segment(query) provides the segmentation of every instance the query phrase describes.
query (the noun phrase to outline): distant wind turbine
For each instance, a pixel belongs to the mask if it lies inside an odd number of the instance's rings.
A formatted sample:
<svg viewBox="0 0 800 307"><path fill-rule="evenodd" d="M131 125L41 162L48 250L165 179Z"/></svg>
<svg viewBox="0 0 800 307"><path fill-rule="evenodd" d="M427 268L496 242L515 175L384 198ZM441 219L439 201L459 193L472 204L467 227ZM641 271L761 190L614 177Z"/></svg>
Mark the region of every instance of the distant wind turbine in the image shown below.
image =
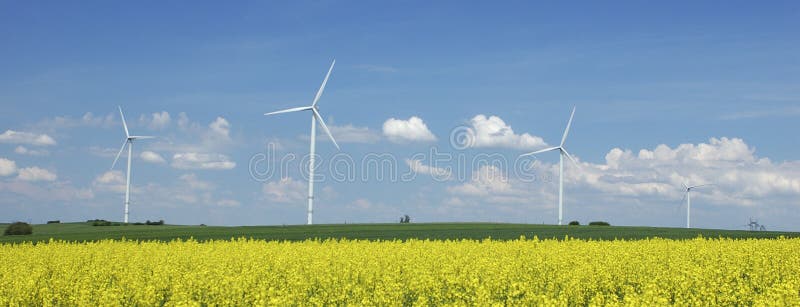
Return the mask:
<svg viewBox="0 0 800 307"><path fill-rule="evenodd" d="M292 108L268 113L263 114L266 115L270 115L301 111L311 111L312 115L311 120L310 147L309 174L308 197L307 224L311 225L313 222L313 211L314 189L313 185L314 181L315 142L316 134L316 124L318 120L320 125L336 147L338 150L339 147L324 121L318 109L317 104L323 92L333 68L335 64L335 59L334 59L316 95L311 105L309 106Z"/></svg>
<svg viewBox="0 0 800 307"><path fill-rule="evenodd" d="M563 161L565 156L577 166L580 167L578 163L574 160L564 147L565 142L568 135L571 124L575 112L575 108L574 106L563 135L560 145L556 147L552 147L524 154L519 157L530 156L546 152L557 150L560 152L559 158L559 186L558 221L558 225L562 225L563 215L563 181L564 165Z"/></svg>
<svg viewBox="0 0 800 307"><path fill-rule="evenodd" d="M685 189L685 193L684 198L686 199L687 209L687 213L686 228L691 228L690 223L690 219L691 199L691 195L690 193L692 190L700 187L714 185L712 184L705 184L690 186L685 183L681 183Z"/></svg>
<svg viewBox="0 0 800 307"><path fill-rule="evenodd" d="M132 151L133 141L139 139L148 139L155 138L152 136L134 136L130 135L121 107L118 107L122 121L124 130L126 135L126 138L121 148L113 162L111 167L112 171L127 144L128 148L127 168L126 185L125 199L124 208L124 223L128 223L129 212L130 194L131 166Z"/></svg>

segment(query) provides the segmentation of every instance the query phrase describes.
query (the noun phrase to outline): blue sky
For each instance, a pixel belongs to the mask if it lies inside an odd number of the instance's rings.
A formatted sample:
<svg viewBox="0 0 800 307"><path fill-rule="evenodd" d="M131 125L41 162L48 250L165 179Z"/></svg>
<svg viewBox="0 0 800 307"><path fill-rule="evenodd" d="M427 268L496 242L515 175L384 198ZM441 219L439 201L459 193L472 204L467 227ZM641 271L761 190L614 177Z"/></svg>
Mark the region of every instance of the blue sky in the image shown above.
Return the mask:
<svg viewBox="0 0 800 307"><path fill-rule="evenodd" d="M796 230L800 209L800 152L797 134L800 111L800 5L794 2L692 2L540 3L518 2L471 4L460 2L244 2L233 5L200 2L87 3L0 2L0 215L4 221L83 220L97 218L122 220L122 168L108 169L124 136L115 106L122 105L133 131L160 137L134 146L131 220L162 219L174 224L304 224L306 183L296 160L283 177L253 178L251 158L266 153L267 143L276 146L270 157L308 154L308 114L263 117L262 113L310 103L333 57L338 61L319 106L342 148L339 152L319 134L317 151L324 162L341 153L358 163L377 154L391 155L398 173L417 174L412 180L388 180L359 167L353 167L364 180L332 181L327 166L319 172L328 179L317 184L316 223L393 222L406 213L417 221L483 221L556 223L556 154L540 154L531 170L537 180L519 178L508 165L457 167L457 161L433 165L431 149L470 161L494 153L513 164L519 154L558 144L572 106L578 106L566 148L580 160L581 168L566 167L565 220L604 220L623 225L683 226L685 219L680 182L718 184L693 196L692 219L696 227L739 228L752 216L771 229ZM451 132L463 129L472 133L471 146L461 149L451 146Z"/></svg>

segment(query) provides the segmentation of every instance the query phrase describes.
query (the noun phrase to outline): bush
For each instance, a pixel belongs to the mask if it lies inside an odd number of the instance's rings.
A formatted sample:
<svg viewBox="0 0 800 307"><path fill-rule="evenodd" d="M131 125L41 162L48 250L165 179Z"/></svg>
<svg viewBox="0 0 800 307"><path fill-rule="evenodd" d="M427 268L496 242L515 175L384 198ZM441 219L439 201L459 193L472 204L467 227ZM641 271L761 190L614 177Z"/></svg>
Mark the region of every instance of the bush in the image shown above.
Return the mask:
<svg viewBox="0 0 800 307"><path fill-rule="evenodd" d="M579 221L572 221L567 225L574 226L578 226L580 225Z"/></svg>
<svg viewBox="0 0 800 307"><path fill-rule="evenodd" d="M589 223L590 226L609 226L611 225L607 222L603 221L594 221Z"/></svg>
<svg viewBox="0 0 800 307"><path fill-rule="evenodd" d="M60 222L60 220L50 220L52 221L47 221L47 224L59 224Z"/></svg>
<svg viewBox="0 0 800 307"><path fill-rule="evenodd" d="M5 235L28 235L32 234L33 230L32 226L27 223L21 222L16 222L11 224L5 229L4 234Z"/></svg>
<svg viewBox="0 0 800 307"><path fill-rule="evenodd" d="M164 225L164 220L160 220L156 222L152 222L149 220L148 220L144 223L147 225Z"/></svg>
<svg viewBox="0 0 800 307"><path fill-rule="evenodd" d="M409 215L404 215L404 216L400 218L400 223L410 223L410 219L411 220Z"/></svg>

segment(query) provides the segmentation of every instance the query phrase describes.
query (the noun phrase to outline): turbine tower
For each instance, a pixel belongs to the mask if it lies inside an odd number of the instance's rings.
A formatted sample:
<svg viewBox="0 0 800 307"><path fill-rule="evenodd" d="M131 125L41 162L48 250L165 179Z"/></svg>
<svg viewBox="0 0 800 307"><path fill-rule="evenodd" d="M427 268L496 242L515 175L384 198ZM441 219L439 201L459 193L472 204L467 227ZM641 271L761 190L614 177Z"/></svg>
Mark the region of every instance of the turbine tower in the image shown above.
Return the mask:
<svg viewBox="0 0 800 307"><path fill-rule="evenodd" d="M337 149L339 149L339 147L324 121L319 111L317 104L323 92L330 75L335 64L335 59L334 59L316 95L311 105L309 106L292 108L268 113L263 114L266 115L272 115L276 114L303 111L312 111L311 122L310 145L309 172L308 195L307 224L311 225L313 222L314 179L315 148L316 130L317 121L329 137Z"/></svg>
<svg viewBox="0 0 800 307"><path fill-rule="evenodd" d="M686 183L682 183L684 188L685 188L685 196L684 196L687 202L687 213L686 228L691 228L690 223L690 219L691 199L691 195L690 193L692 190L700 187L714 185L712 184L705 184L692 186L688 186Z"/></svg>
<svg viewBox="0 0 800 307"><path fill-rule="evenodd" d="M122 121L124 130L126 135L126 138L121 148L113 162L111 167L112 171L115 165L126 146L128 147L127 169L126 182L126 187L124 209L124 223L128 223L129 212L130 194L131 167L132 149L134 140L141 139L146 139L155 138L152 136L134 136L130 135L121 107L118 107Z"/></svg>
<svg viewBox="0 0 800 307"><path fill-rule="evenodd" d="M559 189L558 212L558 225L562 225L563 217L563 183L564 161L565 156L577 166L580 167L578 163L574 160L564 147L565 142L568 135L571 124L575 112L575 108L574 106L563 135L560 145L556 147L547 148L540 150L524 154L519 157L530 156L546 152L557 150L560 152L559 159Z"/></svg>

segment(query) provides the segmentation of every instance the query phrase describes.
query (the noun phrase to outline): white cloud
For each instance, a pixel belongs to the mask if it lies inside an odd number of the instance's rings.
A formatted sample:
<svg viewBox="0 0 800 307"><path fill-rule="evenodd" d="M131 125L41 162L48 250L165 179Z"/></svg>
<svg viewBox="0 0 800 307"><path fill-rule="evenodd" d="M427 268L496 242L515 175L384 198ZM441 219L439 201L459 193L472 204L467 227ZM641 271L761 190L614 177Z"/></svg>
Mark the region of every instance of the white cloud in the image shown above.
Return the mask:
<svg viewBox="0 0 800 307"><path fill-rule="evenodd" d="M116 170L110 170L112 171L107 171L95 177L92 183L93 190L108 192L120 193L124 193L126 189L125 180L124 176L122 171Z"/></svg>
<svg viewBox="0 0 800 307"><path fill-rule="evenodd" d="M337 142L342 143L374 143L380 140L380 136L377 132L373 131L366 127L359 127L349 124L342 126L337 126L331 125L330 130ZM326 140L328 138L322 138Z"/></svg>
<svg viewBox="0 0 800 307"><path fill-rule="evenodd" d="M433 133L429 130L427 126L421 118L413 116L406 120L391 118L385 121L383 125L383 133L390 141L399 143L420 141L418 142L430 142L438 140Z"/></svg>
<svg viewBox="0 0 800 307"><path fill-rule="evenodd" d="M187 114L185 112L181 112L178 114L178 118L177 122L178 126L181 130L187 130L191 128L192 124L189 119Z"/></svg>
<svg viewBox="0 0 800 307"><path fill-rule="evenodd" d="M468 139L465 141L469 147L501 147L519 149L534 149L543 147L547 145L541 137L531 135L527 133L521 134L515 134L511 126L505 123L500 117L492 115L488 117L480 113L471 119L470 123Z"/></svg>
<svg viewBox="0 0 800 307"><path fill-rule="evenodd" d="M225 118L221 117L217 117L214 121L209 124L209 126L211 133L224 139L229 139L230 128L230 124Z"/></svg>
<svg viewBox="0 0 800 307"><path fill-rule="evenodd" d="M49 151L45 150L40 150L30 149L20 145L15 148L14 152L18 154L24 155L37 156L44 156L49 155Z"/></svg>
<svg viewBox="0 0 800 307"><path fill-rule="evenodd" d="M0 135L0 143L19 144L23 144L39 146L47 146L54 145L57 143L53 138L46 134L38 134L27 132L21 132L10 130L8 130L1 134Z"/></svg>
<svg viewBox="0 0 800 307"><path fill-rule="evenodd" d="M95 178L93 182L96 184L105 184L124 183L124 178L122 172L115 170L107 171L100 175Z"/></svg>
<svg viewBox="0 0 800 307"><path fill-rule="evenodd" d="M226 170L233 169L236 165L227 155L215 153L205 153L187 152L185 153L177 153L173 155L171 166L177 169L194 169L217 170Z"/></svg>
<svg viewBox="0 0 800 307"><path fill-rule="evenodd" d="M717 185L696 196L721 205L736 205L749 206L764 202L767 198L794 197L800 196L800 164L789 162L776 164L765 158L759 158L754 155L755 150L750 147L740 138L710 138L709 143L691 144L681 144L673 148L663 144L656 146L653 150L643 149L636 154L629 150L614 148L607 153L605 164L581 163L585 170L568 177L572 181L608 193L630 197L642 196L675 197L682 184L714 183ZM786 199L789 203L800 204Z"/></svg>
<svg viewBox="0 0 800 307"><path fill-rule="evenodd" d="M413 172L420 174L429 174L438 179L445 180L451 178L451 171L447 169L443 168L436 167L424 164L421 160L410 159L406 159L405 162Z"/></svg>
<svg viewBox="0 0 800 307"><path fill-rule="evenodd" d="M299 203L306 199L307 199L307 187L305 183L286 177L288 178L283 178L278 181L275 181L264 183L262 187L262 191L267 199L274 202L283 203Z"/></svg>
<svg viewBox="0 0 800 307"><path fill-rule="evenodd" d="M168 127L171 122L171 118L170 114L166 111L159 112L153 113L149 116L141 115L139 119L140 123L145 126L152 130L162 130Z"/></svg>
<svg viewBox="0 0 800 307"><path fill-rule="evenodd" d="M17 171L17 167L15 161L3 158L0 158L0 176L9 176L15 174Z"/></svg>
<svg viewBox="0 0 800 307"><path fill-rule="evenodd" d="M35 167L20 168L18 171L18 179L25 181L53 181L57 179L57 175L45 169L40 168L33 166Z"/></svg>
<svg viewBox="0 0 800 307"><path fill-rule="evenodd" d="M143 151L140 155L141 159L147 162L160 164L162 163L166 163L166 161L162 156L157 153L150 151Z"/></svg>

